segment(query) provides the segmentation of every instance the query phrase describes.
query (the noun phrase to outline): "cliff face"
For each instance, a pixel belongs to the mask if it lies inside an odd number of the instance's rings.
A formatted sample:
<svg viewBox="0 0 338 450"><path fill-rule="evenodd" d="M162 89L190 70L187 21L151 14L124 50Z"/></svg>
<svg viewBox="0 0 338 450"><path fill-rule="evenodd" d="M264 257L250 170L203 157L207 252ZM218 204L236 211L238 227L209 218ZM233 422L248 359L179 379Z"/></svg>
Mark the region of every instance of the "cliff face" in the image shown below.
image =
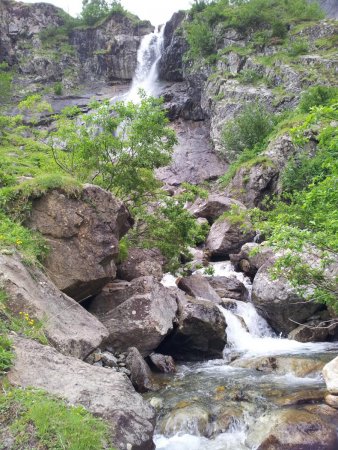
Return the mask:
<svg viewBox="0 0 338 450"><path fill-rule="evenodd" d="M329 18L333 18L338 19L338 4L337 0L320 0L319 2L322 8L326 13Z"/></svg>
<svg viewBox="0 0 338 450"><path fill-rule="evenodd" d="M0 62L6 62L13 68L15 73L17 93L34 92L55 82L60 82L66 88L77 87L79 83L93 80L111 82L115 81L125 82L131 80L137 63L137 50L143 36L151 31L152 27L149 22L142 22L135 18L118 14L113 15L95 27L87 27L75 28L68 32L62 30L67 27L65 14L62 10L51 5L42 3L27 4L5 0L0 3Z"/></svg>

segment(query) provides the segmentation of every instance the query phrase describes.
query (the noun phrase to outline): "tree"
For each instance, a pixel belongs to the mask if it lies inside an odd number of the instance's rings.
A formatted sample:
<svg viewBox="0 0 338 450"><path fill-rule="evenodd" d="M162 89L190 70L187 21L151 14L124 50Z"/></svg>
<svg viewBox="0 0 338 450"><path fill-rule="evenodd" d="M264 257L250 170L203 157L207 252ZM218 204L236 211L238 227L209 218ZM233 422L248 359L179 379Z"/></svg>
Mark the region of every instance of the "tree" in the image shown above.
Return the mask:
<svg viewBox="0 0 338 450"><path fill-rule="evenodd" d="M83 5L81 15L81 17L85 23L90 26L95 24L99 21L105 18L110 12L115 11L120 11L120 12L124 11L119 0L108 1L106 0L83 0Z"/></svg>

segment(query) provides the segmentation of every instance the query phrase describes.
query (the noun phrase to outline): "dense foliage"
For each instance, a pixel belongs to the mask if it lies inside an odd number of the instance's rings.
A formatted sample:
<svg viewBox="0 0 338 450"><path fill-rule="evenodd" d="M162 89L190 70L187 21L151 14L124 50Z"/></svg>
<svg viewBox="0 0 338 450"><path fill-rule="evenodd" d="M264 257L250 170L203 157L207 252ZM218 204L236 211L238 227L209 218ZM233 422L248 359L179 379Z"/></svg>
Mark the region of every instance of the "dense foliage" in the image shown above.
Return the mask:
<svg viewBox="0 0 338 450"><path fill-rule="evenodd" d="M83 0L83 5L81 14L81 18L85 24L90 26L95 24L106 17L110 14L116 12L125 13L125 11L119 0L114 0L110 1L104 0Z"/></svg>

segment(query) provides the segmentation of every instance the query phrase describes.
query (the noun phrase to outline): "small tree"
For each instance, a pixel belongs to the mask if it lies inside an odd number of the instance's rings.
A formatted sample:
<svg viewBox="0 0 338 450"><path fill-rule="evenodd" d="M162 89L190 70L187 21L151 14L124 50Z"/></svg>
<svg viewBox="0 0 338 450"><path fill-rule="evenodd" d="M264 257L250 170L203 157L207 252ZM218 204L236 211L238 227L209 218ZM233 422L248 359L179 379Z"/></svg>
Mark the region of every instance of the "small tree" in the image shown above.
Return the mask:
<svg viewBox="0 0 338 450"><path fill-rule="evenodd" d="M119 0L108 1L106 0L83 0L83 6L81 14L81 17L85 24L89 25L89 26L93 25L104 18L112 11L124 11Z"/></svg>

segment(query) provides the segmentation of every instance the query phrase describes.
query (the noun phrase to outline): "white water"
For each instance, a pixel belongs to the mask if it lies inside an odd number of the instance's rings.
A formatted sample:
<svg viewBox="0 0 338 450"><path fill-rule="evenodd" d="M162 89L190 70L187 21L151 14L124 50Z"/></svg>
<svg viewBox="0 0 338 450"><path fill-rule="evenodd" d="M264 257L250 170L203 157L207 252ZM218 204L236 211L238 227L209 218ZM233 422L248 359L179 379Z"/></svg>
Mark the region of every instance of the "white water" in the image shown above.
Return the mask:
<svg viewBox="0 0 338 450"><path fill-rule="evenodd" d="M163 46L164 26L160 27L157 27L155 31L145 36L142 40L137 57L137 66L132 83L132 85L126 97L126 101L139 102L140 98L139 91L142 90L148 95L157 96L159 88L158 83L158 62L161 56Z"/></svg>

